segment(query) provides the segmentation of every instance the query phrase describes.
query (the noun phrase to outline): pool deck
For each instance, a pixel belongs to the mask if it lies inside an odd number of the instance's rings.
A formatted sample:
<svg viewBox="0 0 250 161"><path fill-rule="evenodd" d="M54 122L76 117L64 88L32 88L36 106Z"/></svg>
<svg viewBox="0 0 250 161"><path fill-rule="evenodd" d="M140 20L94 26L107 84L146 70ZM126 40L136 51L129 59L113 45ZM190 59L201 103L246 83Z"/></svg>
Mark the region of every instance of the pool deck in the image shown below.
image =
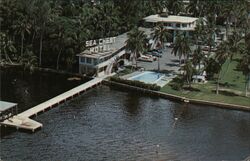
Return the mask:
<svg viewBox="0 0 250 161"><path fill-rule="evenodd" d="M18 129L22 129L29 130L33 132L37 129L41 128L43 125L40 123L29 118L30 117L38 114L39 113L44 112L48 109L52 108L54 106L66 101L66 100L70 99L91 88L101 83L105 77L101 78L96 78L74 88L51 99L40 104L21 113L6 120L0 123L1 125L15 127Z"/></svg>
<svg viewBox="0 0 250 161"><path fill-rule="evenodd" d="M132 77L140 74L144 72L142 71L135 71L135 72L125 75L120 78L124 79L128 79Z"/></svg>
<svg viewBox="0 0 250 161"><path fill-rule="evenodd" d="M176 75L168 76L164 75L166 76L164 76L155 82L149 83L152 84L156 84L161 87L162 87L169 83L172 79L176 77ZM123 76L120 78L124 79L128 79L128 80L132 77L142 74L144 72L149 72L147 71L137 71Z"/></svg>

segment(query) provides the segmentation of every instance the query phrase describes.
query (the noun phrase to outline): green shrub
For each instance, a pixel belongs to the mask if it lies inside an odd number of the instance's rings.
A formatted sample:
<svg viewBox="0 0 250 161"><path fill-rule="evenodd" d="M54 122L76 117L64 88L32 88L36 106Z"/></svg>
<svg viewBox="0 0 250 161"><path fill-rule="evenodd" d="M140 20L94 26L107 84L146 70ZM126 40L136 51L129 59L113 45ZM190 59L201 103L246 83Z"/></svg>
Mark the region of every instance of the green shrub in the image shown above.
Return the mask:
<svg viewBox="0 0 250 161"><path fill-rule="evenodd" d="M171 85L172 89L179 91L182 89L182 85L178 83L174 83L172 84Z"/></svg>
<svg viewBox="0 0 250 161"><path fill-rule="evenodd" d="M111 77L110 80L116 82L129 85L132 86L138 87L146 89L159 91L161 87L155 84L149 84L142 82L134 80L130 80L122 79L118 77Z"/></svg>
<svg viewBox="0 0 250 161"><path fill-rule="evenodd" d="M179 91L183 88L184 84L183 78L182 80L180 77L177 77L175 78L171 81L170 85L172 88L173 89Z"/></svg>

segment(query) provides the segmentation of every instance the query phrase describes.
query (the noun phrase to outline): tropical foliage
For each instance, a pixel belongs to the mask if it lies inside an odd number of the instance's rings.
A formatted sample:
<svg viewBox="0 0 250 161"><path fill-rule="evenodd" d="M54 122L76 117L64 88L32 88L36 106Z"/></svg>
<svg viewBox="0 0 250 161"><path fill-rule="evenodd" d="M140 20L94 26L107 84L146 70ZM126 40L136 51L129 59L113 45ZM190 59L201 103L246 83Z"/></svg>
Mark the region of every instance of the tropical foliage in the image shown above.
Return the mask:
<svg viewBox="0 0 250 161"><path fill-rule="evenodd" d="M174 54L174 55L179 57L179 62L180 66L181 64L182 57L184 57L184 61L186 61L189 57L189 55L191 51L190 46L191 46L190 41L190 40L186 35L185 33L181 33L179 34L178 34L174 43L174 48L173 46L172 54Z"/></svg>
<svg viewBox="0 0 250 161"><path fill-rule="evenodd" d="M154 29L153 36L154 43L158 45L162 50L164 47L164 42L166 42L170 39L172 38L172 34L166 29L162 23L158 24ZM158 70L160 70L160 56L158 59Z"/></svg>
<svg viewBox="0 0 250 161"><path fill-rule="evenodd" d="M137 67L137 57L141 55L146 49L146 39L147 37L143 30L142 32L137 28L135 28L128 33L128 38L126 42L126 47L127 51L131 52L131 58L132 62L135 62L135 66Z"/></svg>
<svg viewBox="0 0 250 161"><path fill-rule="evenodd" d="M60 0L0 0L0 11L1 15L0 19L1 23L1 29L0 33L1 37L1 50L1 63L17 63L22 64L22 59L26 59L25 51L30 50L28 55L36 56L38 63L34 64L35 66L48 67L65 70L71 70L77 59L76 55L86 48L84 45L86 40L93 39L97 39L103 37L117 36L117 35L128 31L138 25L141 19L147 15L155 13L162 9L161 8L160 1L144 1L140 0L136 1L110 0L105 0L100 3L93 3L89 0L85 1L75 0L70 1Z"/></svg>

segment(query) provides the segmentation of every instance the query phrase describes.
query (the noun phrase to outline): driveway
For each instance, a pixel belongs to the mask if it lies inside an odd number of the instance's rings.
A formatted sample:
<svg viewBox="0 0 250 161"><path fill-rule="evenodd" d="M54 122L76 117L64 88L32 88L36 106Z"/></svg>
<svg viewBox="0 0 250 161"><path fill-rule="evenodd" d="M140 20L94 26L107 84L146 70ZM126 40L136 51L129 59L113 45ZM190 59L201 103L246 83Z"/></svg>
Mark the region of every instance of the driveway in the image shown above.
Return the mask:
<svg viewBox="0 0 250 161"><path fill-rule="evenodd" d="M161 58L160 59L160 71L163 72L170 73L168 72L174 73L178 73L179 67L179 58L171 54L172 48L170 48L166 47L163 51L163 54ZM138 66L141 67L145 68L145 70L158 70L158 60L157 60L153 62L148 62L138 61Z"/></svg>

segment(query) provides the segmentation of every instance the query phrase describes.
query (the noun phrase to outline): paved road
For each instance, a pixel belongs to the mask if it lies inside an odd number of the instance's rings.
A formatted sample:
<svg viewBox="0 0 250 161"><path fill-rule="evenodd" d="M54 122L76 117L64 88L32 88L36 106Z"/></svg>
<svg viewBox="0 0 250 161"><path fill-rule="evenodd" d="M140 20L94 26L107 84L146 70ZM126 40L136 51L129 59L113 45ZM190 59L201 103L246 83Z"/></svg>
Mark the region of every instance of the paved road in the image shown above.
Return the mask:
<svg viewBox="0 0 250 161"><path fill-rule="evenodd" d="M168 48L166 47L163 51L163 55L161 59L160 57L160 68L161 72L178 72L179 68L179 58L171 54L172 48ZM145 70L158 70L158 60L157 60L153 62L148 62L138 61L138 66L141 67L145 68Z"/></svg>

